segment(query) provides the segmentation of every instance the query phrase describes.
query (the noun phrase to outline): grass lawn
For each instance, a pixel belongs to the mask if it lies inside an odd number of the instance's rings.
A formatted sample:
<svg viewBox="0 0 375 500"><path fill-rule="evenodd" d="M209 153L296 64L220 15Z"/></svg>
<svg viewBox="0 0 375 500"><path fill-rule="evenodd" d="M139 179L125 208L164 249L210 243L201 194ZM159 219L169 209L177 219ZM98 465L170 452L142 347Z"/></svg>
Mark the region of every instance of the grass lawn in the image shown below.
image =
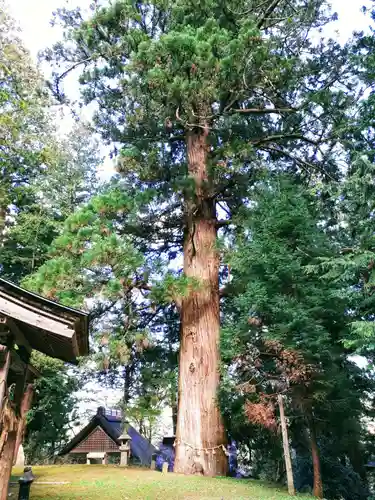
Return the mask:
<svg viewBox="0 0 375 500"><path fill-rule="evenodd" d="M290 499L285 490L266 485L258 481L246 480L237 480L229 478L213 478L185 476L169 473L164 475L159 472L136 468L124 469L114 466L88 465L65 465L63 466L54 466L32 467L36 478L31 490L31 500L51 499L56 500L99 500L106 499L127 500L142 499L159 500L177 499L206 500L221 499L230 500L234 499L281 500ZM38 481L49 482L71 482L65 485L54 485L38 484ZM23 471L14 468L12 481ZM17 498L16 489L10 489L13 494L10 498ZM313 498L304 495L304 499Z"/></svg>

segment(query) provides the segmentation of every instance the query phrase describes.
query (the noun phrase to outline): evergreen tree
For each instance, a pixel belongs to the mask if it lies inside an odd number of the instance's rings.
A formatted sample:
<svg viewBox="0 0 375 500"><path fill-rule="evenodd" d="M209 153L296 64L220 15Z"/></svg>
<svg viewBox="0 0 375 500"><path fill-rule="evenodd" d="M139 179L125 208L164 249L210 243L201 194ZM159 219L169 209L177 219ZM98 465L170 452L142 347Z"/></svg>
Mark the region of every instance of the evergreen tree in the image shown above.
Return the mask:
<svg viewBox="0 0 375 500"><path fill-rule="evenodd" d="M230 219L242 203L257 172L265 167L282 167L305 176L320 175L327 180L337 175L334 162L337 143L336 129L345 124L347 106L352 103L352 84L345 51L331 41L318 40L314 45L308 35L317 32L332 18L324 0L297 0L241 1L206 0L198 5L187 0L138 2L119 0L105 7L95 4L91 17L85 20L79 8L73 11L60 10L59 17L66 29L66 42L59 43L45 55L66 68L56 75L54 89L63 98L62 77L80 66L84 102L98 102L94 123L105 139L116 143L119 150L119 168L126 179L127 193L115 191L104 200L107 206L99 208L108 215L122 198L124 203L117 206L117 212L128 206L130 186L136 189L136 196L149 194L143 218L121 235L121 244L113 237L104 251L113 261L123 292L148 287L142 278L147 270L141 258L132 262L132 277L129 282L129 259L124 252L136 255L127 242L132 234L138 245L137 250L146 248L148 255L164 255L164 269L179 250L183 252L184 294L177 297L169 278L168 295L179 306L181 321L181 344L179 368L179 415L177 429L175 471L191 473L199 461L206 475L226 474L227 462L222 446L227 440L216 400L219 381L219 361L220 301L219 282L220 256L216 243L218 229L229 223L218 219L217 209L221 206ZM50 274L59 275L55 289L68 289L74 281L69 276L74 267L65 260L65 267L57 267L57 260L41 272L48 283ZM87 220L81 219L81 234L92 232ZM200 449L216 450L202 456ZM96 234L94 246L103 237Z"/></svg>
<svg viewBox="0 0 375 500"><path fill-rule="evenodd" d="M77 400L74 394L79 388L79 381L77 376L69 373L68 368L64 363L47 357L34 351L32 361L33 365L40 371L41 377L35 382L35 392L32 407L27 416L27 425L24 446L28 464L39 463L46 461L50 462L68 441L73 428L77 423Z"/></svg>
<svg viewBox="0 0 375 500"><path fill-rule="evenodd" d="M51 248L52 259L39 269L38 273L24 280L25 286L44 294L53 299L78 307L88 307L87 299L91 299L91 309L93 340L93 353L91 358L96 364L88 371L102 384L106 384L123 389L121 405L127 414L138 399L144 403L157 394L161 405L168 404L173 408L175 420L177 403L176 370L179 327L178 316L174 307L161 302L157 307L154 302L164 296L165 289L156 283L151 295L148 280L152 280L153 276L146 277L144 270L156 266L158 259L153 255L143 255L135 248L133 239L127 228L132 226L142 215L138 210L145 200L143 195L126 195L121 183L116 181L103 188L103 192L67 219L64 231ZM66 284L60 286L63 275ZM143 295L138 292L139 288L143 288Z"/></svg>
<svg viewBox="0 0 375 500"><path fill-rule="evenodd" d="M69 137L58 139L53 121L56 117L51 110L51 101L42 77L20 39L15 21L9 16L4 2L0 2L0 120L1 150L0 169L1 173L0 188L0 238L1 242L0 267L2 275L17 282L44 262L48 247L59 232L59 227L68 215L89 196L94 195L96 169L100 160L97 153L97 144L92 140L88 131L84 126L76 126Z"/></svg>
<svg viewBox="0 0 375 500"><path fill-rule="evenodd" d="M327 465L328 453L332 463L341 460L364 477L363 456L361 452L362 428L360 420L368 412L359 395L371 391L373 384L367 373L358 369L348 357L354 352L343 345L350 320L348 313L349 295L342 293L341 284L334 280L324 280L310 269L322 258L334 258L336 249L335 242L324 232L316 198L320 196L320 191L313 188L310 192L284 176L277 179L260 183L255 191L252 207L243 210L242 224L245 234L235 242L237 248L230 260L232 277L232 297L227 299L226 323L223 336L224 355L231 367L227 389L239 392L242 408L253 423L262 424L272 430L275 426L275 397L280 393L288 395L293 422L291 429L297 452L301 457L309 450L313 471L313 488L315 496L323 497L323 483L330 483L332 471ZM324 445L324 468L321 463L319 448ZM325 474L322 482L321 469ZM358 475L357 486L361 483Z"/></svg>
<svg viewBox="0 0 375 500"><path fill-rule="evenodd" d="M374 165L364 151L361 155L356 155L344 182L338 186L335 194L338 223L335 232L338 251L334 258L322 258L316 267L317 272L322 274L328 280L334 280L342 286L341 294L345 292L350 299L349 305L350 311L351 327L344 340L347 347L366 357L372 362L374 358L375 339L374 320L373 312L374 308L374 301L373 292L375 275L373 269L375 254L373 230L374 191L373 182Z"/></svg>
<svg viewBox="0 0 375 500"><path fill-rule="evenodd" d="M357 113L341 132L342 141L345 146L345 159L348 166L344 181L331 190L330 197L336 224L334 229L338 253L335 259L323 259L319 272L324 271L328 280L336 279L351 298L350 307L352 320L350 332L345 340L346 344L373 362L375 342L373 318L374 303L373 292L375 275L373 269L375 255L374 250L373 224L374 212L374 171L375 149L374 121L375 111L374 61L373 57L374 39L373 33L366 35L359 33L351 54L352 64L356 67L359 79L366 86L366 94L357 107ZM375 20L375 11L370 9L371 19Z"/></svg>
<svg viewBox="0 0 375 500"><path fill-rule="evenodd" d="M3 247L0 256L0 263L2 276L16 282L20 282L23 277L35 271L47 258L50 245L62 230L65 219L91 196L95 194L97 187L97 168L100 162L100 158L97 152L98 146L96 142L92 140L90 131L82 125L77 124L69 134L61 139L51 136L49 145L50 151L48 165L44 165L36 177L28 183L26 188L27 196L20 190L24 197L22 204L13 208L12 217L8 224L7 232L3 240Z"/></svg>
<svg viewBox="0 0 375 500"><path fill-rule="evenodd" d="M53 121L56 117L52 112L52 103L42 77L19 37L19 32L15 22L9 15L4 2L0 2L0 248L0 276L18 283L45 261L51 243L61 230L65 219L96 190L96 170L100 160L97 151L98 147L85 127L81 125L76 125L70 136L59 139ZM61 364L35 353L33 362L43 375L36 383L35 394L29 414L25 445L26 454L30 462L51 459L66 441L70 425L75 419L74 410L77 402L72 392L78 389L77 379Z"/></svg>
<svg viewBox="0 0 375 500"><path fill-rule="evenodd" d="M2 245L8 224L15 210L27 201L29 185L42 170L42 165L48 161L49 152L48 143L51 131L48 116L48 108L49 102L42 78L32 61L30 56L19 37L15 22L9 15L3 0L0 5L0 141L0 244Z"/></svg>

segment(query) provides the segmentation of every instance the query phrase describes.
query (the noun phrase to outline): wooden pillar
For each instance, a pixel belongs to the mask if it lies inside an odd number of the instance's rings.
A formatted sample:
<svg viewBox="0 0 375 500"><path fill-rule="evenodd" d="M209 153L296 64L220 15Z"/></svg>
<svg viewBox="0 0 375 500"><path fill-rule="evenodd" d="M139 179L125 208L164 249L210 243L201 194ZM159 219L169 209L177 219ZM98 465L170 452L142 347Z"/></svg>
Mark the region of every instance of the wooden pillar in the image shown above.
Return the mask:
<svg viewBox="0 0 375 500"><path fill-rule="evenodd" d="M16 443L19 420L12 407L7 402L7 381L11 360L11 344L8 347L0 346L0 350L5 354L5 358L0 369L0 500L7 500L8 496L8 491L9 481L13 464L13 460ZM24 385L24 378L22 375L18 383Z"/></svg>
<svg viewBox="0 0 375 500"><path fill-rule="evenodd" d="M288 490L289 495L293 496L296 494L294 484L292 465L289 446L288 432L287 427L284 411L283 397L280 393L278 396L278 400L280 415L281 426L283 443L284 455L286 470Z"/></svg>
<svg viewBox="0 0 375 500"><path fill-rule="evenodd" d="M1 427L1 415L3 407L4 399L6 394L7 388L7 379L10 365L11 355L10 349L5 346L0 345L0 353L5 354L5 358L3 363L0 367L0 429Z"/></svg>
<svg viewBox="0 0 375 500"><path fill-rule="evenodd" d="M20 420L18 428L15 448L14 455L14 460L13 464L14 466L17 459L19 448L22 443L26 426L26 419L27 413L31 406L33 395L34 387L32 384L28 384L22 398L20 408Z"/></svg>
<svg viewBox="0 0 375 500"><path fill-rule="evenodd" d="M8 489L12 466L15 446L16 443L17 433L16 431L12 431L8 433L7 438L0 453L0 500L8 500Z"/></svg>
<svg viewBox="0 0 375 500"><path fill-rule="evenodd" d="M3 415L5 403L5 398L7 391L7 380L10 364L10 349L0 344L0 351L5 357L3 364L0 367L0 500L7 500L8 496L8 486L12 464L15 440L15 432L8 434L7 429L4 429L5 423L3 419Z"/></svg>

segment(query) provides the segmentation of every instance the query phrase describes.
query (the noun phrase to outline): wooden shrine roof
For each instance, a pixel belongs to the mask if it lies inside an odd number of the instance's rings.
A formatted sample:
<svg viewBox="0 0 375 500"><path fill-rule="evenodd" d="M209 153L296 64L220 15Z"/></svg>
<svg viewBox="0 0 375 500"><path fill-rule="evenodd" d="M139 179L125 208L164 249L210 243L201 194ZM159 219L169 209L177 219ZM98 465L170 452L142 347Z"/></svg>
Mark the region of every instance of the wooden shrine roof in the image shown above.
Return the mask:
<svg viewBox="0 0 375 500"><path fill-rule="evenodd" d="M89 318L88 314L78 310L64 306L21 288L5 280L0 278L0 343L6 344L6 337L10 332L14 335L17 345L21 345L29 349L35 349L49 356L68 362L75 363L78 357L87 355L89 350L88 337L88 326Z"/></svg>
<svg viewBox="0 0 375 500"><path fill-rule="evenodd" d="M123 431L122 417L121 412L104 410L101 406L90 421L64 448L59 454L63 456L69 453L83 453L99 451L102 452L119 452L120 443L119 438ZM127 432L131 438L130 445L132 455L136 457L143 465L150 465L153 454L157 451L155 447L133 427L127 423Z"/></svg>

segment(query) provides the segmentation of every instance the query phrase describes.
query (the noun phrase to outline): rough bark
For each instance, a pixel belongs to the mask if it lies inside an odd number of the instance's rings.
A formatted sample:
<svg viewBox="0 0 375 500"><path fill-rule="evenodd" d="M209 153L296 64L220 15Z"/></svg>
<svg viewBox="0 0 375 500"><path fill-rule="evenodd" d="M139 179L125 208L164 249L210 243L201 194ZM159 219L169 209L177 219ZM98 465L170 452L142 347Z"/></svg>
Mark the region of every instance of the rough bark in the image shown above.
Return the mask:
<svg viewBox="0 0 375 500"><path fill-rule="evenodd" d="M174 375L171 381L170 390L170 403L172 411L172 419L173 431L173 435L176 436L177 429L178 407L178 394L177 379ZM169 355L172 360L174 357L174 352L173 348L172 343L169 343ZM181 324L180 326L180 337L181 335Z"/></svg>
<svg viewBox="0 0 375 500"><path fill-rule="evenodd" d="M0 456L0 500L7 500L8 496L8 488L11 472L13 461L17 433L16 431L12 431L7 434L7 438L2 449Z"/></svg>
<svg viewBox="0 0 375 500"><path fill-rule="evenodd" d="M284 455L286 470L288 490L288 493L293 496L296 494L294 484L292 464L291 460L289 444L287 425L285 417L283 399L283 397L280 393L278 396L278 402L280 414L280 418L282 434Z"/></svg>
<svg viewBox="0 0 375 500"><path fill-rule="evenodd" d="M20 420L17 432L16 443L14 453L14 460L13 464L14 466L17 459L19 448L23 441L26 425L26 421L27 413L30 409L32 401L33 396L34 388L32 384L28 384L23 396L20 407Z"/></svg>
<svg viewBox="0 0 375 500"><path fill-rule="evenodd" d="M312 457L313 469L313 495L318 498L323 498L323 486L321 474L320 460L318 447L315 432L314 426L311 422L309 427L310 435L310 441Z"/></svg>
<svg viewBox="0 0 375 500"><path fill-rule="evenodd" d="M12 467L18 426L19 420L16 415L7 398L4 398L0 422L0 500L4 500L7 498L9 481Z"/></svg>
<svg viewBox="0 0 375 500"><path fill-rule="evenodd" d="M217 402L217 393L219 382L219 332L220 328L219 305L219 257L216 247L216 211L214 202L208 193L207 148L207 134L201 130L189 132L187 138L187 155L189 175L194 182L194 193L187 193L185 201L184 270L185 276L198 282L198 286L192 286L183 298L181 304L181 338L179 372L179 400L176 442L175 472L190 474L198 473L210 476L225 475L228 469L227 458L221 445L226 445L226 437L221 415Z"/></svg>
<svg viewBox="0 0 375 500"><path fill-rule="evenodd" d="M6 500L8 497L8 487L12 466L18 426L18 420L14 412L9 403L7 396L7 379L10 366L11 356L11 350L12 342L10 341L8 347L0 346L0 350L5 351L5 358L3 363L0 367L0 500Z"/></svg>

